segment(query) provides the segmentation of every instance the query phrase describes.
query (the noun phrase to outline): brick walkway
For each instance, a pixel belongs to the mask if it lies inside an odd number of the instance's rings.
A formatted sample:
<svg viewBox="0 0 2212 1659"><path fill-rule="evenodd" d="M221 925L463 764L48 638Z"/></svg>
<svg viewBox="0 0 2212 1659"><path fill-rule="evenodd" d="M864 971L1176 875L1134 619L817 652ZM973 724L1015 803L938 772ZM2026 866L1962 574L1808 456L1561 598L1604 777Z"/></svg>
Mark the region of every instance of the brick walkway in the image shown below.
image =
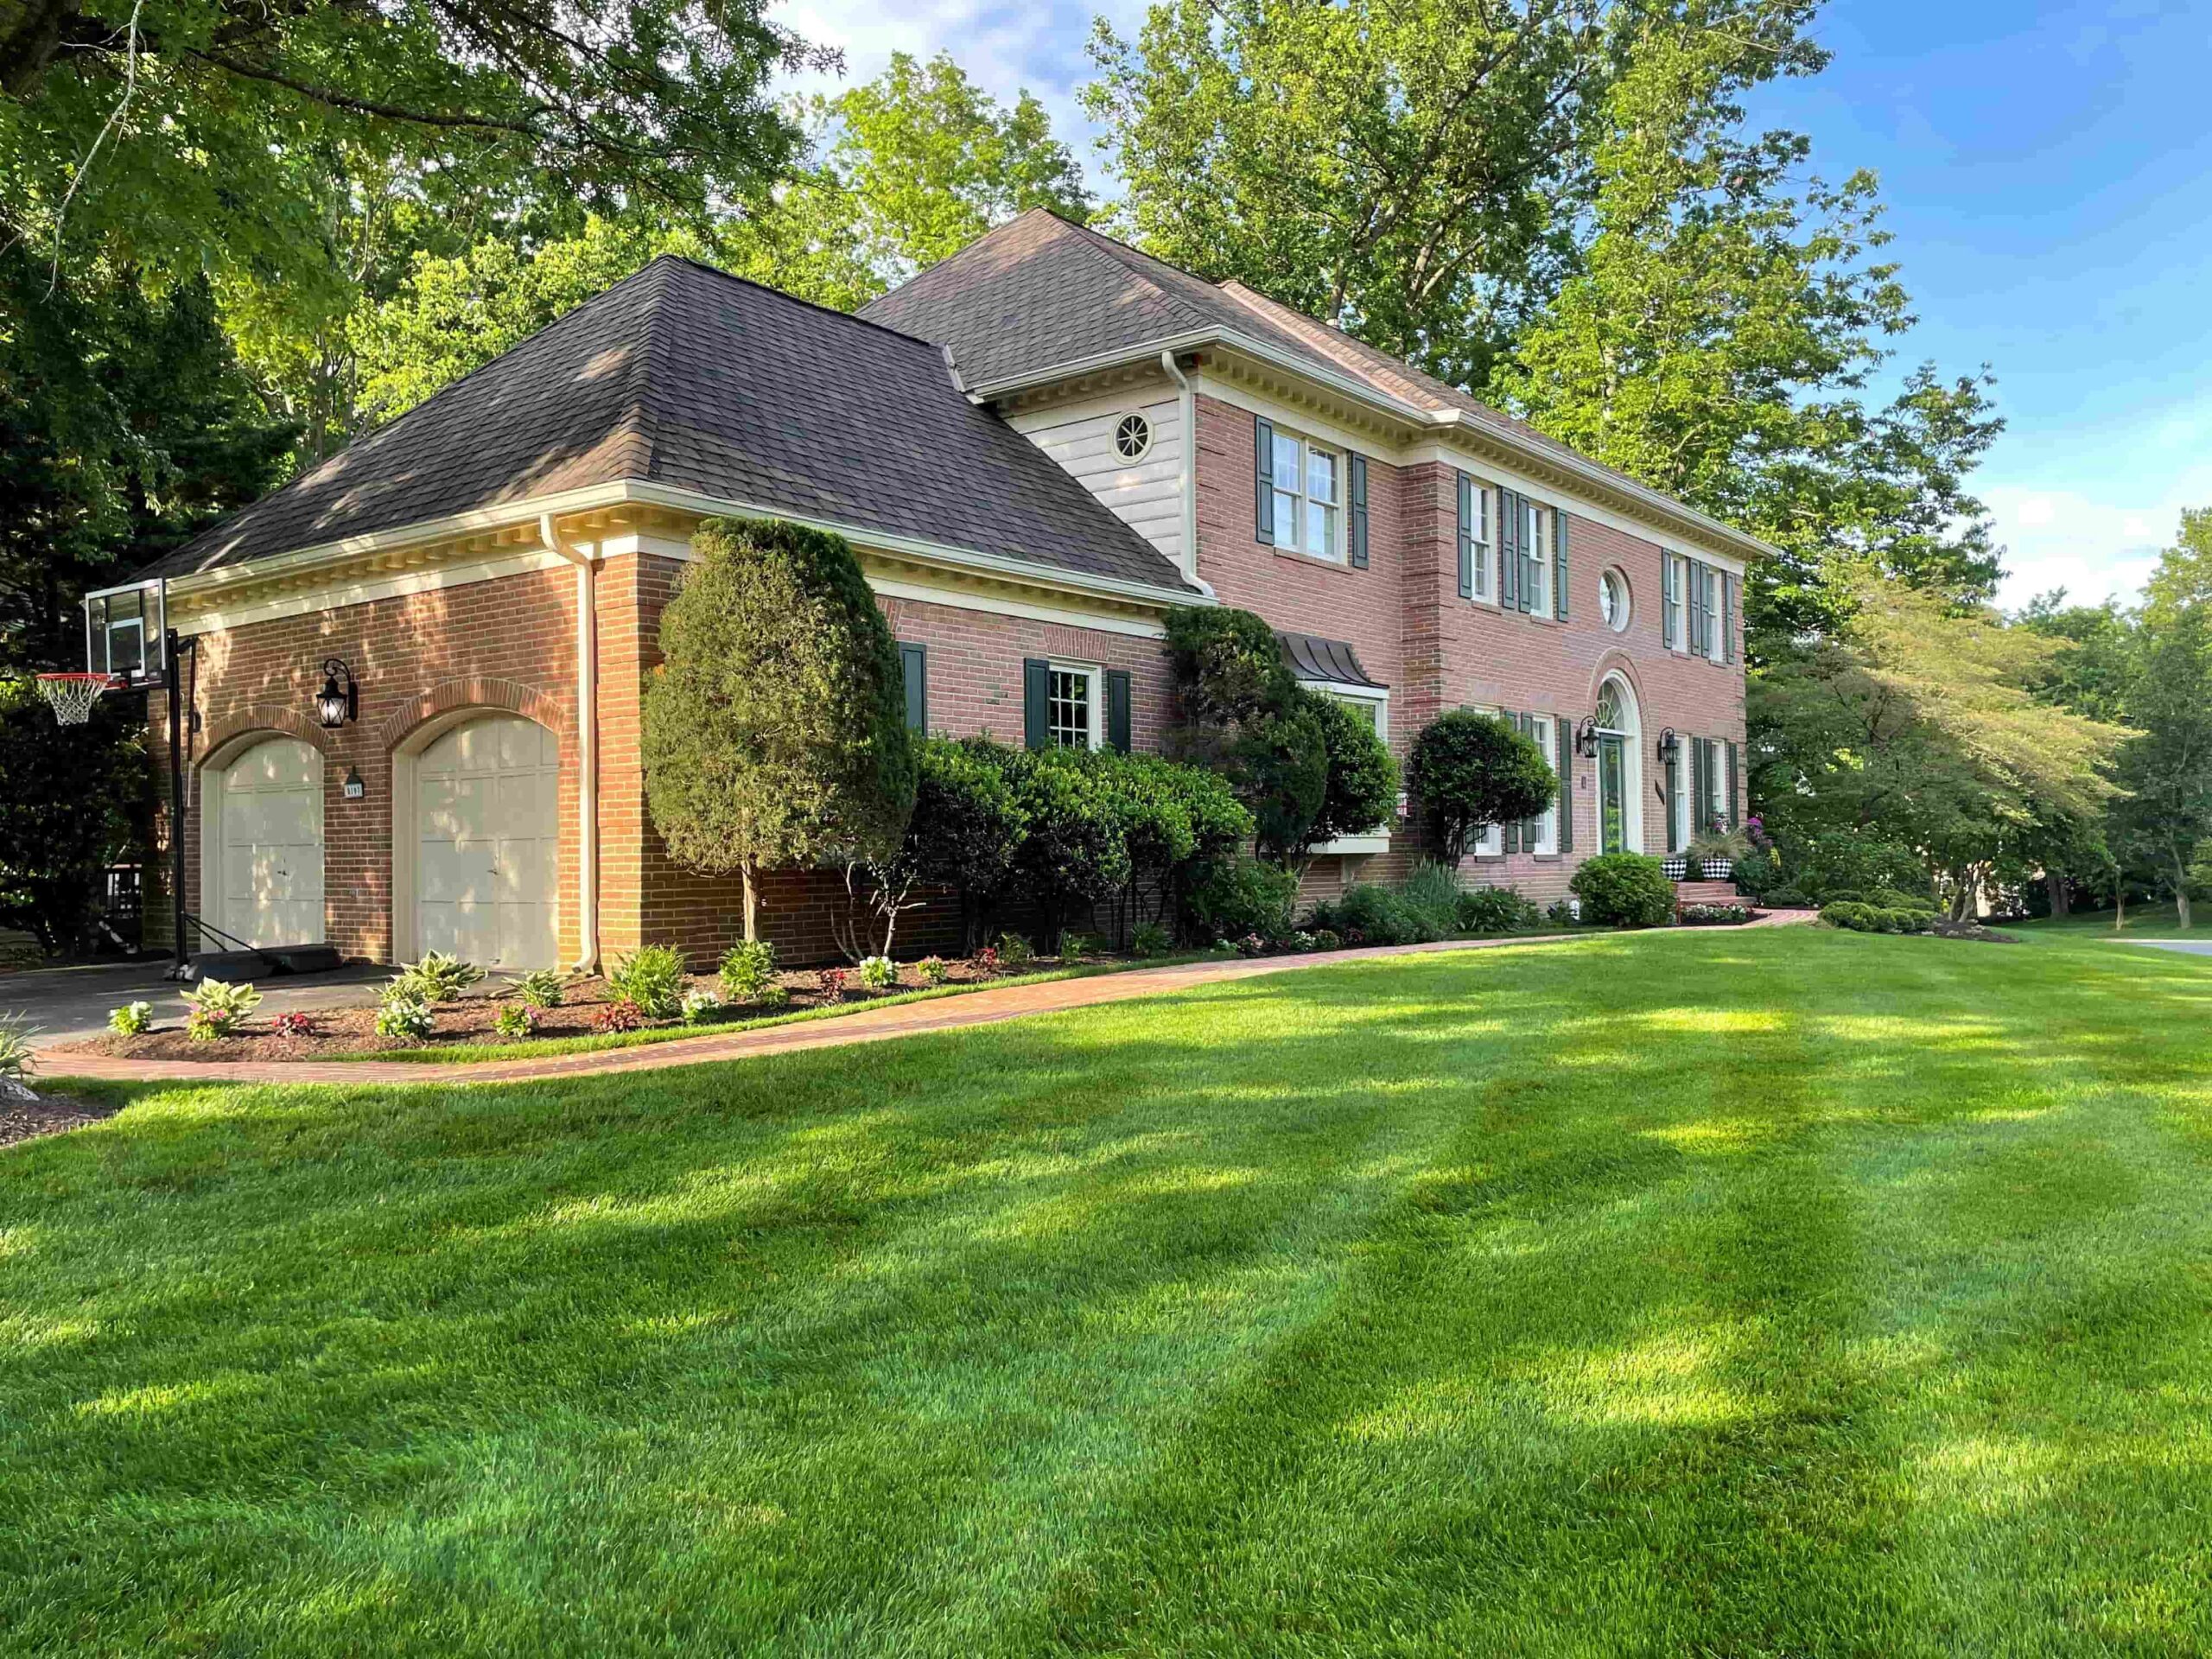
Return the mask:
<svg viewBox="0 0 2212 1659"><path fill-rule="evenodd" d="M1430 944L1253 959L1227 958L977 991L950 997L858 1011L833 1018L622 1048L509 1061L449 1064L384 1061L207 1062L140 1060L89 1054L40 1054L38 1077L42 1080L79 1077L130 1082L181 1081L235 1084L418 1084L440 1087L653 1070L873 1041L1002 1021L1036 1014L1083 1007L1315 966L1408 955L1564 942L1608 935L1570 934ZM1774 926L1813 920L1813 912L1774 912L1750 926Z"/></svg>

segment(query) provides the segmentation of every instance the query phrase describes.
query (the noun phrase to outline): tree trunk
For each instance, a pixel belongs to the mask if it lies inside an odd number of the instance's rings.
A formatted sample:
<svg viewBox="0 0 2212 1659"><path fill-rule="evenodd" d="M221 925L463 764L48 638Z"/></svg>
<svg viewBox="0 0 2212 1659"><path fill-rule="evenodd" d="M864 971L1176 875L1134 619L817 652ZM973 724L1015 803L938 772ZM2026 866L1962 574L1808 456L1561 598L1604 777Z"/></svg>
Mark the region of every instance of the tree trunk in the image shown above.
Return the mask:
<svg viewBox="0 0 2212 1659"><path fill-rule="evenodd" d="M2124 927L2125 910L2125 887L2124 884L2115 887L2115 917L2113 926L2115 931L2122 931Z"/></svg>
<svg viewBox="0 0 2212 1659"><path fill-rule="evenodd" d="M2191 913L2187 867L2180 855L2174 855L2174 893L2179 925L2184 933L2191 926Z"/></svg>
<svg viewBox="0 0 2212 1659"><path fill-rule="evenodd" d="M757 899L753 865L749 861L742 865L744 938L747 943L757 942Z"/></svg>
<svg viewBox="0 0 2212 1659"><path fill-rule="evenodd" d="M2057 873L2047 873L2045 879L2050 906L2050 913L2055 918L2063 918L2070 914L2070 902L2069 883L2065 876Z"/></svg>

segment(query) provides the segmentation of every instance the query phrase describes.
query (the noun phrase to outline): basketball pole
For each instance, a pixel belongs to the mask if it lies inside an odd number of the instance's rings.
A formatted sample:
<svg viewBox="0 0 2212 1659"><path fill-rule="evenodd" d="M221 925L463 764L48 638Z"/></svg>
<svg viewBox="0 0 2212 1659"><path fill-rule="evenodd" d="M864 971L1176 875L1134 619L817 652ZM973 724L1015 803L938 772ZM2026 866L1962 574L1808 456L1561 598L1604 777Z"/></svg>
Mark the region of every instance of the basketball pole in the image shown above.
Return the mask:
<svg viewBox="0 0 2212 1659"><path fill-rule="evenodd" d="M196 637L185 640L173 627L164 631L164 660L171 780L171 872L173 916L173 964L166 977L175 982L191 982L187 931L185 823L187 791L184 768L184 732L186 725L180 656L188 652L194 657L196 680Z"/></svg>

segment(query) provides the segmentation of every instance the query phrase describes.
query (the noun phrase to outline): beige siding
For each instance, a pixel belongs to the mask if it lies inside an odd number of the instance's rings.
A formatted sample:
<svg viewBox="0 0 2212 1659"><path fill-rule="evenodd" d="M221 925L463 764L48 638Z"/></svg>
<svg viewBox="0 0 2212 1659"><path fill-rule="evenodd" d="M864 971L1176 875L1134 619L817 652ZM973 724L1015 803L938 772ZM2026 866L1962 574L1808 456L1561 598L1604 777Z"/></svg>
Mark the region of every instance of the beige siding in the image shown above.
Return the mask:
<svg viewBox="0 0 2212 1659"><path fill-rule="evenodd" d="M1011 423L1084 485L1093 495L1173 562L1182 563L1183 512L1180 495L1183 438L1178 398L1170 397L1095 404L1012 416ZM1116 451L1113 435L1122 417L1132 412L1141 413L1152 425L1151 448L1141 460L1127 462Z"/></svg>

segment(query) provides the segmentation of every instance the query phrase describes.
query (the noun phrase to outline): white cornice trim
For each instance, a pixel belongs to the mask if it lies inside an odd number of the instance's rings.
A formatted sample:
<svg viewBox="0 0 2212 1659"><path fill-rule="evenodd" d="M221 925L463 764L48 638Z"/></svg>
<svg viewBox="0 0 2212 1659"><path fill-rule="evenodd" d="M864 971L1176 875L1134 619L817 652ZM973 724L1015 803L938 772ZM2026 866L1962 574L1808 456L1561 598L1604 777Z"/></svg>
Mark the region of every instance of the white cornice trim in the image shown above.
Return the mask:
<svg viewBox="0 0 2212 1659"><path fill-rule="evenodd" d="M242 590L275 577L293 576L383 553L523 525L535 526L541 518L634 504L701 515L782 519L843 536L855 544L957 570L982 574L1027 586L1160 608L1217 603L1211 594L1067 569L735 499L628 479L551 495L528 498L368 535L347 537L245 563L170 578L168 590L181 598L213 600L228 591Z"/></svg>
<svg viewBox="0 0 2212 1659"><path fill-rule="evenodd" d="M1247 355L1277 369L1319 383L1345 398L1421 431L1464 436L1471 448L1495 445L1541 465L1554 467L1601 490L1630 498L1656 514L1751 557L1781 557L1779 549L1569 450L1534 441L1513 428L1491 426L1457 409L1430 410L1386 392L1340 371L1334 371L1233 328L1217 325L1108 353L1098 353L971 388L970 395L981 402L1012 396L1072 377L1156 359L1160 352L1179 353L1212 346Z"/></svg>

